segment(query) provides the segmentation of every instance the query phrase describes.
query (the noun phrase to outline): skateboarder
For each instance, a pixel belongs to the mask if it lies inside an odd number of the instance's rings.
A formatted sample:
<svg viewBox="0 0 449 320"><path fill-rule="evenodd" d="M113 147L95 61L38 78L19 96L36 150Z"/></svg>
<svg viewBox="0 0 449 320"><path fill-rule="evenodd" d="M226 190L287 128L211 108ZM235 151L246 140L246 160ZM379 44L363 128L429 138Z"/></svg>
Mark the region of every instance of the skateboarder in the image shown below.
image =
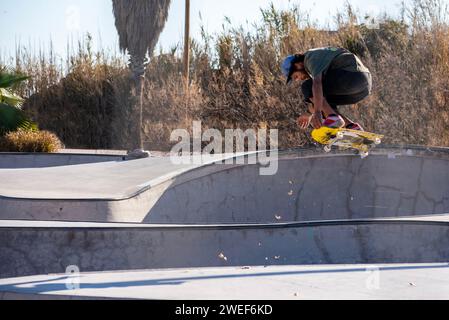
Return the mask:
<svg viewBox="0 0 449 320"><path fill-rule="evenodd" d="M298 124L302 129L306 129L310 124L316 129L324 126L332 128L344 128L364 131L361 126L342 115L338 109L338 105L350 105L361 101L371 94L372 86L372 80L370 72L356 55L343 48L325 47L309 50L302 54L288 56L282 63L282 72L287 78L288 85L291 81L303 81L302 88L304 100L309 106L309 113L299 117Z"/></svg>

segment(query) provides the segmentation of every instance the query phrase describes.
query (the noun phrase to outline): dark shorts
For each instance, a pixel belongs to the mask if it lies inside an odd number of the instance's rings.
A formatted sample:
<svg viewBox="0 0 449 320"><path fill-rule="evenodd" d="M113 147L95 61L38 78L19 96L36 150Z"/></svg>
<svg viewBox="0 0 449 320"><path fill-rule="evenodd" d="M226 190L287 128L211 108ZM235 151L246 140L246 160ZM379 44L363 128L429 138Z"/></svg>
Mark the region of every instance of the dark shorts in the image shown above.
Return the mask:
<svg viewBox="0 0 449 320"><path fill-rule="evenodd" d="M372 90L372 79L370 73L360 72L349 72L349 71L334 69L336 70L329 70L323 78L323 94L329 104L334 110L338 111L337 106L342 105L349 105L357 103L361 101L370 95ZM302 84L302 92L304 96L304 102L311 103L310 98L313 97L313 80L309 79Z"/></svg>

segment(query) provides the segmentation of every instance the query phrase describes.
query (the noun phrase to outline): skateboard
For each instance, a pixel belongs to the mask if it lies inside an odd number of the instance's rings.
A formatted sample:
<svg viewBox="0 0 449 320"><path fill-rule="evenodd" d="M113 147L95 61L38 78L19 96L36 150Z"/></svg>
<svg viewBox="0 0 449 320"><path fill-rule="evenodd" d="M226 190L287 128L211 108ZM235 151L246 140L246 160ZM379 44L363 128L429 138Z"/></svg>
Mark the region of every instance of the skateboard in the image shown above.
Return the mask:
<svg viewBox="0 0 449 320"><path fill-rule="evenodd" d="M335 128L321 127L322 128L313 130L311 134L313 140L324 146L324 151L328 153L332 151L332 146L337 146L341 150L354 149L358 151L362 158L366 158L369 154L370 150L381 143L384 136L378 134L367 132L342 128L338 129Z"/></svg>

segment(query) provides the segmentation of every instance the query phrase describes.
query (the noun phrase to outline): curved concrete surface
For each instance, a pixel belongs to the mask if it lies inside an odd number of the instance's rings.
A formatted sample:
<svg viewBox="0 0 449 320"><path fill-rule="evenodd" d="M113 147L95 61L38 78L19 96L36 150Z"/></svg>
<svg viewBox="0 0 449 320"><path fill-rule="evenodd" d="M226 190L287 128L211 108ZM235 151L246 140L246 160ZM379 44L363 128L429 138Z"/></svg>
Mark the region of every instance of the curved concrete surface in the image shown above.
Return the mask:
<svg viewBox="0 0 449 320"><path fill-rule="evenodd" d="M64 273L68 266L75 265L83 272L169 268L288 265L333 264L418 263L440 263L449 261L449 223L446 218L429 221L396 219L374 220L330 221L272 225L172 226L105 224L53 223L17 221L1 221L0 229L0 278L56 273Z"/></svg>
<svg viewBox="0 0 449 320"><path fill-rule="evenodd" d="M259 174L260 165L172 165L169 158L153 158L133 161L39 169L0 170L0 213L0 219L14 219L107 222L202 224L241 223L263 223L344 219L355 219L443 214L449 212L449 149L438 149L386 147L374 150L371 156L363 160L351 153L324 155L322 151L298 150L281 153L277 163L279 170L275 176L263 176Z"/></svg>

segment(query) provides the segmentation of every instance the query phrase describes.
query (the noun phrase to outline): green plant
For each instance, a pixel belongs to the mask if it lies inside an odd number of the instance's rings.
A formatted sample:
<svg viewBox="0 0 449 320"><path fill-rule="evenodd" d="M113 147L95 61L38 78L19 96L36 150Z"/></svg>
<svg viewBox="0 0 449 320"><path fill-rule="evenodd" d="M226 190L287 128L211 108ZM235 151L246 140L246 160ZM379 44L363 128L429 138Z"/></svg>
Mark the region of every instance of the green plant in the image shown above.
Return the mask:
<svg viewBox="0 0 449 320"><path fill-rule="evenodd" d="M36 125L27 118L21 108L24 100L13 92L16 85L28 79L28 77L5 72L6 71L0 71L0 136L12 131L14 131L20 128L23 129L32 130L37 129Z"/></svg>

